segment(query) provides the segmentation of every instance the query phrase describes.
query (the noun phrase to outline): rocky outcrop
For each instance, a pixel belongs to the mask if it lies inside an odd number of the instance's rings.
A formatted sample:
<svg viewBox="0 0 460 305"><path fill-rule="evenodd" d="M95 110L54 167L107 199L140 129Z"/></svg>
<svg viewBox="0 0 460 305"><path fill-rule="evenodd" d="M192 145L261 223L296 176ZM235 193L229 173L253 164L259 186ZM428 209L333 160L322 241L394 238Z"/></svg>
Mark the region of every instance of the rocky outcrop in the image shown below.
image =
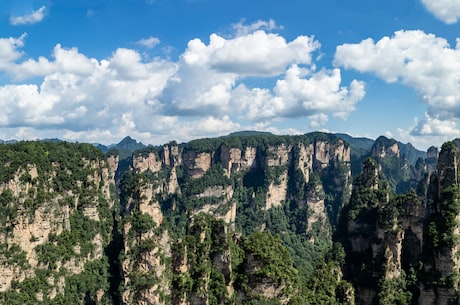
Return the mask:
<svg viewBox="0 0 460 305"><path fill-rule="evenodd" d="M426 208L414 192L399 198L391 198L389 186L382 178L378 164L372 159L368 159L364 164L361 175L355 179L352 196L349 205L345 210L346 228L342 231L347 255L345 273L347 278L354 283L356 294L356 304L378 304L378 296L382 294L385 282L405 280L405 275L421 260L421 252L423 244L424 232L423 226L426 215ZM407 287L400 286L401 291L393 291L397 295L405 295Z"/></svg>
<svg viewBox="0 0 460 305"><path fill-rule="evenodd" d="M221 164L227 176L230 177L232 172L237 172L243 170L248 170L256 166L257 150L255 147L245 147L244 149L228 147L227 145L223 144L220 148L220 158Z"/></svg>
<svg viewBox="0 0 460 305"><path fill-rule="evenodd" d="M371 152L371 156L375 158L395 157L399 158L400 157L400 153L398 143L393 139L389 139L383 136L377 138L372 148Z"/></svg>
<svg viewBox="0 0 460 305"><path fill-rule="evenodd" d="M434 277L434 281L430 285L423 281L419 282L420 294L420 300L419 304L427 304L430 300L434 304L452 304L459 301L457 299L460 283L457 275L460 268L460 260L459 255L460 245L459 241L460 233L460 209L456 203L460 197L458 186L458 148L451 142L447 142L442 147L438 161L436 176L432 181L432 203L430 212L425 229L427 232L424 244L428 246L424 248L425 256L431 258L424 261L424 274Z"/></svg>
<svg viewBox="0 0 460 305"><path fill-rule="evenodd" d="M431 146L427 151L427 156L426 160L427 170L429 173L435 172L437 168L439 151L437 147Z"/></svg>
<svg viewBox="0 0 460 305"><path fill-rule="evenodd" d="M183 239L176 241L166 238L164 234L184 236L184 230L202 241L216 238L228 245L227 237L235 228L242 205L249 204L258 214L288 204L310 211L303 230L311 239L313 245L323 232L323 238L330 239L331 235L327 205L340 204L342 194L349 192L350 170L350 148L340 139L311 138L306 137L296 142L278 140L272 144L254 139L247 144L241 139L233 145L225 141L214 143L208 139L181 147L169 144L159 148L149 148L133 155L132 178L137 188L129 190L129 194L122 195L125 218L123 233L124 238L122 275L124 286L123 303L128 304L140 303L165 304L169 298L173 304L204 304L208 302L208 292L216 275L208 273L193 274L193 278L199 277L199 286L192 292L185 288L198 263L190 260L199 255L205 255L202 259L210 263L224 278L226 294L219 297L231 298L241 293L233 284L231 261L232 254L228 248L224 248L215 253L208 248L197 248ZM133 284L138 276L139 266L149 266L142 270L169 270L175 275L168 281L158 273L151 273L154 280L139 291ZM280 296L286 287L273 283L266 282L253 285L252 292L268 299ZM143 218L147 216L156 224L140 234L136 230L135 217ZM132 252L153 241L155 246L150 252L134 257ZM325 194L333 191L337 202L327 202ZM212 235L208 230L213 221L223 221L216 228ZM181 222L178 227L170 228L172 219ZM318 179L316 187L310 186L312 176ZM332 173L341 172L341 178L332 178ZM263 203L259 207L254 201L262 199ZM155 253L161 253L162 259L158 259ZM296 178L289 175L298 171ZM164 286L153 283L164 282ZM327 185L328 189L323 188L323 182ZM165 224L167 231L161 231ZM261 223L259 229L266 227Z"/></svg>
<svg viewBox="0 0 460 305"><path fill-rule="evenodd" d="M10 295L12 286L17 294L37 284L28 279L49 283L34 293L38 303L53 303L54 298L65 303L110 303L115 299L123 304L223 304L231 299L246 303L258 299L287 304L292 296L300 293L299 281L289 252L279 240L274 243L276 250L283 256L273 260L248 247L244 240L250 233L287 233L309 251L325 251L331 243L331 211L337 214L350 191L350 147L332 135L314 134L293 137L261 137L234 139L207 139L190 144L178 145L173 142L160 147L144 147L121 161L114 150L104 156L86 147L80 155L73 151L74 145L64 144L70 149L57 158L53 149L44 149L40 155L47 158L47 162L27 163L12 171L11 177L0 184L0 201L8 203L7 208L0 204L4 229L0 229L0 236L7 246L0 249L0 296ZM119 190L119 204L113 200L115 173ZM11 261L3 258L4 253L14 254L19 260ZM66 285L83 287L77 292ZM313 262L323 254L314 253ZM70 162L66 156L79 158Z"/></svg>
<svg viewBox="0 0 460 305"><path fill-rule="evenodd" d="M12 145L2 148L17 152L15 156L20 156L20 152L31 147L40 154L34 158L28 156L28 163L17 163L13 158L11 164L3 165L2 172L11 170L13 166L18 166L11 176L0 184L0 196L2 200L0 239L0 292L8 291L13 284L16 288L14 293L29 293L27 284L21 285L27 281L39 281L45 272L48 278L35 292L36 301L48 302L57 297L65 299L69 279L80 274L85 274L88 264L96 264L104 259L104 250L111 238L111 229L105 230L112 225L111 210L115 204L111 192L113 188L113 165L96 149L87 144L47 143L37 143L31 142ZM101 289L96 293L87 295L89 301L108 296L108 289ZM83 298L86 291L81 291L79 297Z"/></svg>
<svg viewBox="0 0 460 305"><path fill-rule="evenodd" d="M266 204L264 209L270 209L273 207L280 207L287 198L287 192L288 176L287 170L283 173L276 179L277 181L269 184L268 191L266 197Z"/></svg>
<svg viewBox="0 0 460 305"><path fill-rule="evenodd" d="M212 164L212 152L199 152L192 150L187 150L183 152L183 158L182 156L184 166L189 174L190 174L192 178L199 178L203 176L210 168Z"/></svg>
<svg viewBox="0 0 460 305"><path fill-rule="evenodd" d="M361 175L355 181L352 198L346 210L346 226L343 236L347 254L345 273L347 278L353 282L355 287L357 304L377 304L387 288L386 283L399 283L393 294L403 298L412 297L413 304L456 304L459 286L458 271L460 267L459 249L460 224L460 209L457 203L460 196L458 181L458 149L451 141L444 144L438 158L436 150L432 149L428 156L438 161L435 172L427 172L428 181L422 179L421 184L429 184L424 186L425 192L413 191L403 195L390 197L388 191L388 184L379 175L380 171L377 162L367 159ZM409 274L417 279L409 285L406 278Z"/></svg>

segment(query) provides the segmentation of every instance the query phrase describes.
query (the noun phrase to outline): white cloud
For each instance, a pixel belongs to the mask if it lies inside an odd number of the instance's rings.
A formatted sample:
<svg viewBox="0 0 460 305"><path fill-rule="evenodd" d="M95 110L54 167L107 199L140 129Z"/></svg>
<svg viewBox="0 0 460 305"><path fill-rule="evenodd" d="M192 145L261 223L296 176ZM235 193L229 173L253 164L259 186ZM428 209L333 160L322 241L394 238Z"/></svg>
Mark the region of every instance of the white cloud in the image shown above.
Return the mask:
<svg viewBox="0 0 460 305"><path fill-rule="evenodd" d="M35 60L30 58L20 63L17 62L23 57L23 52L19 51L24 45L24 40L27 34L24 34L18 38L0 38L0 70L5 72L18 80L22 80L33 77L50 75L50 74L58 72L73 73L81 75L89 75L94 71L98 64L97 59L91 59L80 53L77 48L66 49L62 48L60 44L56 45L53 51L54 62L42 56Z"/></svg>
<svg viewBox="0 0 460 305"><path fill-rule="evenodd" d="M307 65L312 63L312 53L319 48L319 43L310 37L300 36L288 43L284 38L276 34L269 34L263 31L257 31L250 34L232 39L226 39L216 34L212 34L208 45L197 39L190 41L187 48L180 58L178 71L168 82L167 86L159 98L160 102L173 113L179 112L183 115L195 115L203 113L215 115L222 115L231 111L235 111L241 108L232 97L237 81L242 81L249 76L271 77L286 73L287 68L293 63Z"/></svg>
<svg viewBox="0 0 460 305"><path fill-rule="evenodd" d="M385 37L375 43L372 39L367 39L358 44L345 44L336 48L335 65L355 69L361 72L368 72L373 73L387 82L399 82L413 88L427 105L427 116L413 132L420 134L454 134L459 135L456 128L452 123L460 119L460 41L457 41L457 46L453 49L444 38L437 37L432 34L427 34L422 31L397 31L393 37Z"/></svg>
<svg viewBox="0 0 460 305"><path fill-rule="evenodd" d="M16 76L20 76L24 79L41 75L43 79L40 85L25 84L21 85L8 85L0 86L0 106L3 110L0 120L0 125L6 129L19 126L44 130L67 129L67 135L78 134L83 130L97 130L103 133L109 131L116 126L124 126L125 130L119 128L117 132L111 131L114 135L134 128L145 129L149 128L151 124L149 115L155 111L148 102L151 97L159 94L164 87L168 78L176 71L176 65L170 62L158 60L146 62L141 61L140 55L133 50L123 49L116 50L112 57L100 61L87 57L79 52L76 48L66 49L57 44L53 53L53 60L41 57L37 60L28 59L20 63L11 63L17 56L10 60L5 70ZM132 110L132 118L130 122L127 113ZM133 128L132 122L136 122Z"/></svg>
<svg viewBox="0 0 460 305"><path fill-rule="evenodd" d="M197 137L223 135L236 130L257 129L295 133L300 132L291 128L282 128L276 125L289 117L305 118L305 125L320 127L333 117L345 118L364 95L363 83L353 81L348 85L343 85L339 69L316 71L313 55L321 45L311 37L301 36L288 41L278 34L268 33L260 28L275 28L274 21L264 22L260 21L243 33L227 39L212 33L208 45L197 39L191 40L177 62L167 59L142 57L138 51L126 48L115 49L110 57L102 59L90 58L75 47L66 48L57 43L50 57L27 58L23 51L25 34L18 38L0 38L0 71L15 80L16 84L0 85L0 127L2 137L59 137L69 140L112 143L129 134L145 143L160 144L171 140L186 141ZM271 86L254 85L255 77L270 79ZM248 78L253 85L248 86Z"/></svg>
<svg viewBox="0 0 460 305"><path fill-rule="evenodd" d="M13 62L17 60L22 57L23 53L17 50L24 46L24 40L27 35L28 34L24 33L18 38L8 37L10 38L0 38L0 70L7 70Z"/></svg>
<svg viewBox="0 0 460 305"><path fill-rule="evenodd" d="M155 47L156 46L161 42L159 38L155 37L151 37L147 38L141 39L136 42L136 44L147 48L150 49Z"/></svg>
<svg viewBox="0 0 460 305"><path fill-rule="evenodd" d="M266 119L271 119L279 117L299 117L306 116L310 118L316 118L313 126L317 127L323 123L327 122L327 114L331 114L336 117L345 118L349 113L355 109L355 104L363 98L365 93L363 83L356 81L352 81L349 90L345 87L341 87L341 77L339 69L329 70L321 70L315 73L307 69L303 69L296 65L292 65L287 71L284 79L278 80L272 94L267 90L257 88L249 90L243 86L241 86L235 90L235 95L236 104L246 105L248 112L248 117L255 120Z"/></svg>
<svg viewBox="0 0 460 305"><path fill-rule="evenodd" d="M457 22L460 16L460 0L421 0L428 10L433 14L439 19L448 24L452 24Z"/></svg>
<svg viewBox="0 0 460 305"><path fill-rule="evenodd" d="M442 134L439 132L443 129L450 129L450 131L454 131L457 127L455 122L447 122L443 120L439 120L435 118L426 118L426 114L424 120L415 119L415 124L407 129L399 128L397 129L398 137L401 141L410 143L418 149L424 150L426 151L429 147L434 146L440 147L445 141L450 141L454 138L458 138L460 134L457 134L450 132L446 134ZM444 128L441 126L445 124ZM423 129L423 133L421 132Z"/></svg>
<svg viewBox="0 0 460 305"><path fill-rule="evenodd" d="M310 65L312 61L312 53L320 48L320 44L311 37L304 36L300 36L288 43L281 35L259 31L231 39L226 39L216 34L211 34L209 45L204 44L201 40L195 39L189 42L187 49L182 56L184 63L191 65L202 65L218 71L221 73L236 73L242 76L275 76L284 72L287 66L293 63Z"/></svg>
<svg viewBox="0 0 460 305"><path fill-rule="evenodd" d="M457 126L457 122L454 120L442 119L438 116L434 117L425 112L425 116L423 120L416 120L416 126L412 129L411 134L415 136L444 136L446 135L452 137L456 137L460 136L460 130Z"/></svg>
<svg viewBox="0 0 460 305"><path fill-rule="evenodd" d="M39 22L43 20L45 12L46 7L42 6L37 10L27 15L19 16L14 16L10 17L10 24L13 25L21 25L34 24Z"/></svg>
<svg viewBox="0 0 460 305"><path fill-rule="evenodd" d="M149 70L147 66L141 61L141 57L139 53L133 50L121 48L116 50L110 60L110 64L109 68L112 68L114 72L116 72L118 77L124 79L140 79L147 78L149 74Z"/></svg>
<svg viewBox="0 0 460 305"><path fill-rule="evenodd" d="M251 24L247 25L244 24L244 20L234 24L232 24L232 28L234 33L237 37L240 36L246 36L258 30L262 30L270 32L279 28L274 20L270 19L268 21L260 20L257 21Z"/></svg>
<svg viewBox="0 0 460 305"><path fill-rule="evenodd" d="M319 114L315 114L308 117L310 127L315 128L317 128L326 124L328 120L328 116L326 114L322 113L317 113Z"/></svg>

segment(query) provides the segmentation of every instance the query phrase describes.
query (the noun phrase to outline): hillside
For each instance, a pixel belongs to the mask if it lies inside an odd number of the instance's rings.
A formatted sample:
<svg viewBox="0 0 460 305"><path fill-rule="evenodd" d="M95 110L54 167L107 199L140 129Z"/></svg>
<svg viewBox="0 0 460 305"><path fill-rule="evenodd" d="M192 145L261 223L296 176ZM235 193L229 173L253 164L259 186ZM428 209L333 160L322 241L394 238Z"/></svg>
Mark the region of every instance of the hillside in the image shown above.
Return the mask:
<svg viewBox="0 0 460 305"><path fill-rule="evenodd" d="M61 142L23 142L0 145L2 162L0 186L2 225L0 252L0 301L5 304L369 304L448 304L456 302L459 240L457 219L460 213L456 205L460 193L457 189L458 173L458 148L454 142L445 143L438 155L431 149L427 158L412 165L405 157L396 141L382 137L373 142L362 163L362 169L353 177L351 173L353 145L334 134L315 133L298 136L281 136L248 133L219 138L201 139L178 145L174 142L158 147L145 146L124 160L130 164L120 171L121 160L115 149L105 155L92 145Z"/></svg>

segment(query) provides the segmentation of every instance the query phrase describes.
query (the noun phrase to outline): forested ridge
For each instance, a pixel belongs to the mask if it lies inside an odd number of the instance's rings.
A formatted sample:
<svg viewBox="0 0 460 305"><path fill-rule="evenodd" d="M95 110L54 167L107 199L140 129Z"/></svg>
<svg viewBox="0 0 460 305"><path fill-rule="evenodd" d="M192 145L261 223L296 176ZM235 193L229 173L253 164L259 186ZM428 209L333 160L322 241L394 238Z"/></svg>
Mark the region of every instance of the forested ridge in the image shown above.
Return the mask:
<svg viewBox="0 0 460 305"><path fill-rule="evenodd" d="M355 148L335 134L315 133L298 136L280 136L248 133L218 138L196 140L182 144L171 142L162 146L141 146L126 140L122 156L117 150L103 151L89 144L29 141L0 145L0 206L1 212L0 275L0 303L9 304L418 304L450 304L457 301L459 232L458 148L455 141L444 144L437 159L419 157L416 161L407 159L405 154L416 155L410 147L402 151L400 143L383 137L376 140L368 150L365 141Z"/></svg>

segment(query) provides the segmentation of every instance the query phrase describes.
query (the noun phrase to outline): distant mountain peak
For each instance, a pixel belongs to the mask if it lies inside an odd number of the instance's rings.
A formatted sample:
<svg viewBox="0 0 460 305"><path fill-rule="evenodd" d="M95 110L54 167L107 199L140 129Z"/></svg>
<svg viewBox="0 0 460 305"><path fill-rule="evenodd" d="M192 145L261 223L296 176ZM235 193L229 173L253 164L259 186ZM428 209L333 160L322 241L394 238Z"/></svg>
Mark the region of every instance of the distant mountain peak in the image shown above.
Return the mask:
<svg viewBox="0 0 460 305"><path fill-rule="evenodd" d="M130 144L135 143L137 144L138 142L136 140L129 136L126 136L126 137L122 139L119 143L119 145L122 144L128 143ZM142 144L141 142L138 143Z"/></svg>
<svg viewBox="0 0 460 305"><path fill-rule="evenodd" d="M117 145L115 145L116 148L121 149L135 150L144 148L145 146L142 142L138 142L134 139L129 136L127 136L121 140Z"/></svg>

